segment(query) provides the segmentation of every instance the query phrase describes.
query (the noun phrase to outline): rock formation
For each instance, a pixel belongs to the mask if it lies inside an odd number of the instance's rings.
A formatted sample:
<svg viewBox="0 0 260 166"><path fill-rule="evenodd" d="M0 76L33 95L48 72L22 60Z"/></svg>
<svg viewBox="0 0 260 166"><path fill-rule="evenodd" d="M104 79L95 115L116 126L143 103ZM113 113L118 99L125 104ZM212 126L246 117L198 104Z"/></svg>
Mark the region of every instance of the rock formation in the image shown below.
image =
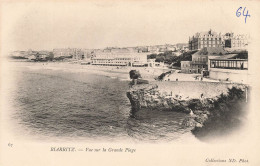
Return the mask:
<svg viewBox="0 0 260 166"><path fill-rule="evenodd" d="M228 116L232 122L233 117L238 118L237 116L233 115L235 111L239 112L242 108L234 107L239 103L240 106L246 103L245 94L245 89L249 87L241 85L238 86L234 85L229 89L227 94L222 94L213 98L204 98L203 95L199 98L191 98L182 96L177 94L161 92L156 84L149 84L145 85L140 85L134 86L127 92L127 96L131 103L133 111L138 111L144 108L147 109L166 110L177 111L185 113L190 113L192 110L192 113L189 118L185 119L181 124L192 128L195 133L201 129L198 129L204 127L205 123L210 123L214 120L215 121L219 121L215 119L219 119L220 123L227 123L222 121Z"/></svg>

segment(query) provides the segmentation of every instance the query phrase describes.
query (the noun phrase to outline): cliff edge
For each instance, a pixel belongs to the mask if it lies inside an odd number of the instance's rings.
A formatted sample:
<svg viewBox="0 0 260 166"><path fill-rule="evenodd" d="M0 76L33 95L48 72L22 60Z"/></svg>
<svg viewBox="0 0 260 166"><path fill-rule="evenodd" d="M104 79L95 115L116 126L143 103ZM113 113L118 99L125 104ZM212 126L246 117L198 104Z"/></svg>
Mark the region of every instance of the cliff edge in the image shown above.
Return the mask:
<svg viewBox="0 0 260 166"><path fill-rule="evenodd" d="M151 109L161 111L165 110L170 111L176 111L190 114L189 118L186 119L181 123L185 126L192 127L192 131L194 134L199 136L201 132L205 134L205 128L215 126L220 124L223 128L227 128L226 125L237 124L241 118L242 112L245 112L245 107L248 101L248 87L244 85L230 84L195 82L159 82L155 84L149 84L135 85L131 87L127 94L132 106L132 111L140 111L143 109Z"/></svg>

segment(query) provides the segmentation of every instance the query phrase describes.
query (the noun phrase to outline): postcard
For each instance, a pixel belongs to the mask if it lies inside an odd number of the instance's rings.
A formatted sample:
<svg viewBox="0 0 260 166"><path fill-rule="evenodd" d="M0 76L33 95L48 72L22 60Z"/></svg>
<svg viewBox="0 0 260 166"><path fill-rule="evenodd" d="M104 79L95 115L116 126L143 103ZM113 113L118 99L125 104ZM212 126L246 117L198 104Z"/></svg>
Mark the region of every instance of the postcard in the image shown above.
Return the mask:
<svg viewBox="0 0 260 166"><path fill-rule="evenodd" d="M146 0L142 1L125 1L117 0L101 1L97 0L81 1L53 1L1 1L1 24L0 95L1 101L0 140L1 144L0 165L9 166L99 165L143 165L212 166L219 165L260 166L259 152L260 128L259 97L259 66L260 58L258 54L259 43L260 15L259 1L209 1L205 0L193 1Z"/></svg>

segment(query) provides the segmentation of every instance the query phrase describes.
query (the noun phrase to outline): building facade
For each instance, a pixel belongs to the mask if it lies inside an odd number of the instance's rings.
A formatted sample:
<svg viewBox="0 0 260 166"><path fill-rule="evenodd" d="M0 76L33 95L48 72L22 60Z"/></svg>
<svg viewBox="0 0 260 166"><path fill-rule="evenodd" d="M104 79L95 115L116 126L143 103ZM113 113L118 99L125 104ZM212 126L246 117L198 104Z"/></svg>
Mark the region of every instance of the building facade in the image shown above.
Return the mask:
<svg viewBox="0 0 260 166"><path fill-rule="evenodd" d="M57 49L53 49L54 58L61 57L66 57L73 56L73 55L75 51L74 49L68 48L61 48Z"/></svg>
<svg viewBox="0 0 260 166"><path fill-rule="evenodd" d="M181 68L182 72L187 73L201 73L206 70L208 70L208 58L209 56L218 57L223 57L226 52L222 47L215 48L211 47L205 47L196 52L197 53L192 54L192 61L181 61Z"/></svg>
<svg viewBox="0 0 260 166"><path fill-rule="evenodd" d="M197 33L193 36L191 37L189 37L189 50L197 50L201 49L205 47L222 47L222 40L221 33L217 33L212 31L213 30L208 30L210 31Z"/></svg>
<svg viewBox="0 0 260 166"><path fill-rule="evenodd" d="M113 66L129 66L138 67L147 66L147 53L126 52L97 52L96 54L95 52L92 58L92 65Z"/></svg>
<svg viewBox="0 0 260 166"><path fill-rule="evenodd" d="M207 70L208 64L208 55L204 55L194 54L192 56L192 61L181 61L181 72L184 73L201 73L205 70Z"/></svg>
<svg viewBox="0 0 260 166"><path fill-rule="evenodd" d="M248 83L248 59L228 59L212 57L209 57L208 62L209 66L208 67L209 73L209 77L213 79L216 79L222 81L229 81L239 83Z"/></svg>
<svg viewBox="0 0 260 166"><path fill-rule="evenodd" d="M81 60L86 59L84 58L88 56L86 51L82 49L78 48L62 48L60 49L53 49L53 52L54 58L65 57L70 57L74 60Z"/></svg>
<svg viewBox="0 0 260 166"><path fill-rule="evenodd" d="M205 54L200 55L198 54L194 54L192 55L191 68L192 68L194 73L203 73L201 72L208 69L208 55L203 55Z"/></svg>
<svg viewBox="0 0 260 166"><path fill-rule="evenodd" d="M246 34L241 35L241 34L236 35L233 33L225 33L227 34L223 35L224 45L227 48L244 48L248 46L250 37L248 36L250 35L244 35Z"/></svg>
<svg viewBox="0 0 260 166"><path fill-rule="evenodd" d="M193 61L181 61L181 72L184 73L195 73L194 69L191 68L191 62Z"/></svg>

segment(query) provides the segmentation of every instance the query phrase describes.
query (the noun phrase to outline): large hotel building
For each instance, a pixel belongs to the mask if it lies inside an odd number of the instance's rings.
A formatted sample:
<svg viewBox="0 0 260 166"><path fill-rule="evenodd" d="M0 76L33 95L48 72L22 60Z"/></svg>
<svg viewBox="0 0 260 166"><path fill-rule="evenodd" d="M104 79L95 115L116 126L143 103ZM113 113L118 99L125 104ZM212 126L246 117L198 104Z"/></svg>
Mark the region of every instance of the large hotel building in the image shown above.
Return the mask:
<svg viewBox="0 0 260 166"><path fill-rule="evenodd" d="M227 34L223 35L224 45L224 47L229 48L244 48L248 46L249 42L250 36L245 34L239 34L235 35L234 33L225 33Z"/></svg>
<svg viewBox="0 0 260 166"><path fill-rule="evenodd" d="M223 35L220 34L222 33L217 33L211 30L208 30L210 31L196 33L196 34L191 37L189 37L189 50L199 50L205 47L210 48L224 47L227 48L244 48L248 45L250 36L248 35L242 35L238 34L236 35L233 33L227 33Z"/></svg>
<svg viewBox="0 0 260 166"><path fill-rule="evenodd" d="M219 34L211 30L209 31L197 33L193 36L189 38L189 50L196 50L201 49L205 47L209 48L210 47L222 47L222 40L220 32Z"/></svg>

